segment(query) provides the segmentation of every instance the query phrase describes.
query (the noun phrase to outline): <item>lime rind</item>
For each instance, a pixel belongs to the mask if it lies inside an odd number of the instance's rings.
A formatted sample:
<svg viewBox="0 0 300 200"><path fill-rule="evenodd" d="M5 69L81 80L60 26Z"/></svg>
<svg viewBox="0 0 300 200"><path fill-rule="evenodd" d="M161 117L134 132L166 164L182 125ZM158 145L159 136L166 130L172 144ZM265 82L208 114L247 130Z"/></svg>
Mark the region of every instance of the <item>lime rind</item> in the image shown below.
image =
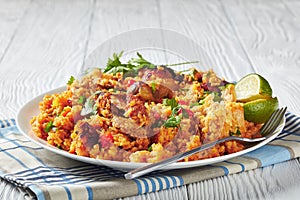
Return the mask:
<svg viewBox="0 0 300 200"><path fill-rule="evenodd" d="M235 89L237 101L244 102L252 101L258 99L266 99L272 97L272 90L270 85L267 80L258 74L253 73L243 77L240 81L239 80L235 86Z"/></svg>
<svg viewBox="0 0 300 200"><path fill-rule="evenodd" d="M271 97L267 99L259 99L244 103L244 116L245 120L256 123L264 123L268 120L271 115L278 107L278 100L276 97L274 98Z"/></svg>

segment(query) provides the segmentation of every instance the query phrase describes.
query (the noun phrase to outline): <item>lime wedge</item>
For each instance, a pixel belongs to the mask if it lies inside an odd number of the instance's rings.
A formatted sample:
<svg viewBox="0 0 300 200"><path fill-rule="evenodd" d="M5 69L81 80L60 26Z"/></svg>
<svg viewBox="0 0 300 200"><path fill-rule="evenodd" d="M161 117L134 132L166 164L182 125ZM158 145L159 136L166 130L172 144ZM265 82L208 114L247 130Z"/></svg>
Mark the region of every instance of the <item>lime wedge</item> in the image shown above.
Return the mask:
<svg viewBox="0 0 300 200"><path fill-rule="evenodd" d="M244 104L244 118L248 121L256 123L264 123L268 120L271 115L278 107L278 99L276 98L269 98L267 99L260 99L251 101Z"/></svg>
<svg viewBox="0 0 300 200"><path fill-rule="evenodd" d="M244 77L239 81L237 83L235 86L235 89L237 101L245 102L252 101L258 99L263 99L272 97L272 90L270 85L266 79L259 75L254 73L255 74L250 74Z"/></svg>

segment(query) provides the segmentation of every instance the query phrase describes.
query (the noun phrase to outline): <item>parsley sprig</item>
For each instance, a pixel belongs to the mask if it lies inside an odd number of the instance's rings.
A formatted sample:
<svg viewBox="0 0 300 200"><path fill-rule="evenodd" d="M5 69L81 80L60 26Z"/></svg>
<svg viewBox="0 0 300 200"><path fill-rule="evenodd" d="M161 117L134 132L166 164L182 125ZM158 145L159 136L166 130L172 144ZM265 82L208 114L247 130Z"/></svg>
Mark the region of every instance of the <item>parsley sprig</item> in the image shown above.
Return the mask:
<svg viewBox="0 0 300 200"><path fill-rule="evenodd" d="M167 106L171 106L171 110L172 110L179 105L178 104L178 103L174 97L171 99L163 99L163 105Z"/></svg>
<svg viewBox="0 0 300 200"><path fill-rule="evenodd" d="M182 106L178 105L178 102L174 99L176 98L171 98L173 99L165 99L163 100L163 104L167 106L171 106L171 110L172 110L171 114L168 119L167 119L163 125L163 126L167 128L172 127L178 127L180 125L182 118L189 118L189 114L188 113ZM180 110L181 112L181 117L179 114L178 116Z"/></svg>
<svg viewBox="0 0 300 200"><path fill-rule="evenodd" d="M127 73L129 73L133 75L136 75L139 69L146 67L153 69L155 68L155 65L144 58L143 57L140 53L137 52L137 54L138 58L133 58L126 63L122 63L120 60L123 54L123 51L118 54L114 53L113 56L113 58L109 58L108 61L107 65L104 71L104 73L110 73L115 75L116 73L121 72L124 74Z"/></svg>
<svg viewBox="0 0 300 200"><path fill-rule="evenodd" d="M71 76L68 81L67 84L67 85L71 85L74 81L75 80L74 76Z"/></svg>
<svg viewBox="0 0 300 200"><path fill-rule="evenodd" d="M49 121L46 125L44 129L44 130L46 133L50 132L50 130L54 127L53 122L54 121Z"/></svg>
<svg viewBox="0 0 300 200"><path fill-rule="evenodd" d="M138 71L139 70L146 67L151 69L155 69L156 65L147 60L138 52L137 53L137 57L139 58L132 58L126 63L122 63L121 60L120 60L123 54L122 50L119 54L115 53L114 52L113 57L108 59L107 65L105 69L104 68L104 73L117 74L115 73L122 72L124 75L126 72L127 76L132 76L137 75ZM200 61L193 61L189 62L185 62L172 64L167 64L163 66L173 66L189 64L197 63Z"/></svg>

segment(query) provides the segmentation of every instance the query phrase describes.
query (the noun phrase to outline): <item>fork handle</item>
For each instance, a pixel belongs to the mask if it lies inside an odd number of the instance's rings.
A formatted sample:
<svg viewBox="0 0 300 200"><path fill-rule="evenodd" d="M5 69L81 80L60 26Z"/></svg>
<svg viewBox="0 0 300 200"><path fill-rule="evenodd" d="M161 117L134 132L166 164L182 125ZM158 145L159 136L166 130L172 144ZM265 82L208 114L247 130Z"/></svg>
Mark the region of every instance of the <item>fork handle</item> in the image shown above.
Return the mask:
<svg viewBox="0 0 300 200"><path fill-rule="evenodd" d="M154 163L135 169L125 174L125 179L133 179L138 177L149 173L162 168L165 166L180 160L184 158L194 154L195 153L200 152L209 148L213 147L218 144L229 140L235 140L240 139L234 136L228 136L230 137L223 138L219 140L206 144L200 146L188 151L178 154L167 159L163 160L159 162Z"/></svg>

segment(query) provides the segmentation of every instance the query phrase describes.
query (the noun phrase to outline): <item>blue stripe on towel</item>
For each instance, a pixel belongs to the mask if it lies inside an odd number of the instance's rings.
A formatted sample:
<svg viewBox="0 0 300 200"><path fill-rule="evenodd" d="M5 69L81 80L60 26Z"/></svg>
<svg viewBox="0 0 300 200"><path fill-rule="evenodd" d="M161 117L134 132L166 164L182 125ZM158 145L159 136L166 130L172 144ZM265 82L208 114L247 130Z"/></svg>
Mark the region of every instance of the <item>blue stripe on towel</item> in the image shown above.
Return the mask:
<svg viewBox="0 0 300 200"><path fill-rule="evenodd" d="M137 184L138 194L143 194L149 192L159 191L164 189L168 189L174 187L184 185L184 182L181 176L177 176L161 175L163 176L147 177L132 180ZM53 173L53 176L49 176L49 179L53 179L50 183L63 183L76 184L82 183L89 179L83 179L78 175L82 169L84 174L88 176L92 176L95 171L89 171L90 166L81 166L77 168L75 167L69 171L65 169L53 168L46 165L41 161L43 160L39 160L43 166L44 165L41 169L41 173L44 169L46 169ZM245 155L247 156L255 158L260 160L262 164L262 167L287 160L291 159L291 156L288 149L280 146L267 145ZM285 132L293 131L291 134L295 134L295 129L297 132L300 128L299 122L300 118L290 113L286 113L286 121L287 123L284 129ZM7 132L18 132L18 131L15 125L15 120L11 119L12 120L0 120L0 136L8 136ZM29 188L37 195L38 199L45 199L43 191L31 182L29 180L28 184ZM88 195L88 199L93 199L93 192L91 186L85 185ZM22 183L26 182L26 176L21 173L20 172L20 176L16 176L16 181L19 177L19 182ZM218 167L224 170L225 175L229 174L229 168L222 166L217 166L211 165L214 167ZM64 186L69 199L73 199L71 193L68 187ZM227 161L226 162L241 165L242 171L246 170L244 164ZM22 143L14 140L8 141L17 144L23 150ZM30 154L34 156L28 149L25 149L25 152ZM23 173L27 170L30 175L30 169L26 169ZM6 151L5 154L10 153ZM6 137L7 140L10 137ZM27 168L26 164L24 167ZM99 178L95 176L94 178ZM93 181L98 181L93 179Z"/></svg>
<svg viewBox="0 0 300 200"><path fill-rule="evenodd" d="M289 126L299 125L300 119L300 117L298 117L294 115L290 114L292 115L286 115L286 122L284 130L285 129L289 129L291 127Z"/></svg>
<svg viewBox="0 0 300 200"><path fill-rule="evenodd" d="M291 157L290 153L287 148L279 146L267 145L246 154L244 156L251 157L255 158L261 161L262 167L268 166L273 164L285 161L291 159Z"/></svg>
<svg viewBox="0 0 300 200"><path fill-rule="evenodd" d="M29 155L33 158L38 162L47 168L51 171L56 174L57 174L61 175L60 174L58 171L53 168L49 167L38 157L33 153L29 151L24 147L17 142L13 140L8 138L3 135L3 138L15 145L19 147L20 147L20 149L27 153ZM67 182L65 183L70 183L72 182L63 175L61 178L65 181ZM48 182L46 178L45 181L46 182ZM29 168L25 166L24 168ZM5 152L6 154L9 152ZM15 160L18 158L14 158Z"/></svg>
<svg viewBox="0 0 300 200"><path fill-rule="evenodd" d="M72 195L68 187L64 186L63 187L65 190L67 194L68 198L68 200L72 200Z"/></svg>
<svg viewBox="0 0 300 200"><path fill-rule="evenodd" d="M155 179L158 181L159 185L159 190L157 191L163 190L163 184L161 180L161 179L156 177Z"/></svg>
<svg viewBox="0 0 300 200"><path fill-rule="evenodd" d="M245 170L245 166L241 163L229 161L224 161L224 162L232 164L236 164L241 166L241 172L244 172Z"/></svg>
<svg viewBox="0 0 300 200"><path fill-rule="evenodd" d="M177 176L177 178L179 178L180 187L181 186L185 185L184 184L184 181L182 177L181 176Z"/></svg>
<svg viewBox="0 0 300 200"><path fill-rule="evenodd" d="M141 194L143 194L142 187L142 183L141 185L140 180L136 179L134 179L132 180L136 183L138 191L138 195Z"/></svg>
<svg viewBox="0 0 300 200"><path fill-rule="evenodd" d="M219 167L223 169L224 171L224 175L228 175L229 173L229 171L227 167L223 166L216 166L214 167Z"/></svg>
<svg viewBox="0 0 300 200"><path fill-rule="evenodd" d="M30 185L29 188L36 196L38 200L45 200L45 197L43 191L40 189L35 185Z"/></svg>
<svg viewBox="0 0 300 200"><path fill-rule="evenodd" d="M173 186L176 187L177 186L177 182L174 176L170 176L170 178L171 178L173 182Z"/></svg>
<svg viewBox="0 0 300 200"><path fill-rule="evenodd" d="M147 182L144 178L139 179L143 182L145 190L144 193L148 193L149 191L149 186Z"/></svg>
<svg viewBox="0 0 300 200"><path fill-rule="evenodd" d="M300 125L300 119L299 122L288 125L283 129L286 130L290 131L294 129L296 130L300 127L299 123Z"/></svg>
<svg viewBox="0 0 300 200"><path fill-rule="evenodd" d="M290 142L296 142L300 143L300 140L294 140L290 139L280 138L279 140Z"/></svg>
<svg viewBox="0 0 300 200"><path fill-rule="evenodd" d="M224 175L228 175L229 173L229 171L227 167L220 165L208 165L206 166L216 167L214 168L219 168L223 169L224 173Z"/></svg>
<svg viewBox="0 0 300 200"><path fill-rule="evenodd" d="M6 120L0 120L0 128L3 128L12 126L16 125L15 119L8 119Z"/></svg>
<svg viewBox="0 0 300 200"><path fill-rule="evenodd" d="M25 168L29 168L24 164L26 163L24 163L13 155L8 152L7 152L3 149L0 147L0 151L1 151L6 154L6 155L10 157L16 161L22 166Z"/></svg>
<svg viewBox="0 0 300 200"><path fill-rule="evenodd" d="M154 179L155 178L150 177L149 179L152 185L152 191L150 192L155 192L156 190L156 185Z"/></svg>
<svg viewBox="0 0 300 200"><path fill-rule="evenodd" d="M166 189L170 188L170 183L167 177L165 176L160 177L165 180L166 186L167 187L163 189Z"/></svg>
<svg viewBox="0 0 300 200"><path fill-rule="evenodd" d="M88 200L93 200L93 192L91 187L89 186L85 186L88 193Z"/></svg>
<svg viewBox="0 0 300 200"><path fill-rule="evenodd" d="M182 186L184 183L182 177L178 176L160 176L156 177L150 177L134 179L132 180L136 183L138 191L138 194L143 194L149 192L153 192L171 188L178 186ZM150 181L152 186L152 190L150 190L149 184L147 180L149 180ZM158 186L157 184L155 181L155 179L158 183ZM169 179L173 180L172 181L171 183ZM165 185L164 187L163 183L164 181Z"/></svg>

